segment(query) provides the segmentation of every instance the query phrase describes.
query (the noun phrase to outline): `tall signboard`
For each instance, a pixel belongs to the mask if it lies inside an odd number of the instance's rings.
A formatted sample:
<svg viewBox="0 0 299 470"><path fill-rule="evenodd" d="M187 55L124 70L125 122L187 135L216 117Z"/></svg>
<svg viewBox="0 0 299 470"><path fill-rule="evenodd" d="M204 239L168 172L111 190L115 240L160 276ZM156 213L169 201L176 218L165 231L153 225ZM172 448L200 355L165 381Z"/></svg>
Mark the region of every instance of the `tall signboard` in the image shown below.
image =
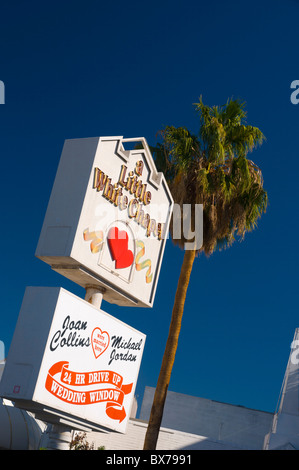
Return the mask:
<svg viewBox="0 0 299 470"><path fill-rule="evenodd" d="M64 421L77 427L81 425L94 429L108 428L123 433L125 432L131 408L145 341L145 335L61 288L49 287L27 287L0 386L0 395L12 400L16 405L54 422L60 416Z"/></svg>
<svg viewBox="0 0 299 470"><path fill-rule="evenodd" d="M50 265L55 270L83 287L96 286L103 290L104 300L118 305L148 307L153 305L173 205L173 201L163 174L157 172L148 146L144 138L126 139L119 137L93 138L68 140L65 143L41 233L36 252L36 256ZM140 143L140 149L126 150L125 146L132 142Z"/></svg>
<svg viewBox="0 0 299 470"><path fill-rule="evenodd" d="M122 306L149 307L153 306L173 205L173 201L163 174L157 172L150 150L144 138L128 139L121 137L99 137L69 140L65 142L35 255L50 265L52 269L85 288L101 292L105 300ZM36 416L49 422L90 429L110 429L124 433L133 399L145 341L145 335L85 301L60 288L40 287L27 287L0 387L0 396L10 399L19 407L34 412ZM130 150L126 148L128 144L134 147Z"/></svg>

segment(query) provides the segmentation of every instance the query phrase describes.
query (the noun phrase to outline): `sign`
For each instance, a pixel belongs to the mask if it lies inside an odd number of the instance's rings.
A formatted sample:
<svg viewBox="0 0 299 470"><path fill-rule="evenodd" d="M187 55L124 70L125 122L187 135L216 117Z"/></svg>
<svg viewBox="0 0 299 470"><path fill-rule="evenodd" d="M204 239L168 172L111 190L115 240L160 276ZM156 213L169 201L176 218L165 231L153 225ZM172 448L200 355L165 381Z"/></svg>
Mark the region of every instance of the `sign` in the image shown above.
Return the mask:
<svg viewBox="0 0 299 470"><path fill-rule="evenodd" d="M145 341L145 335L63 289L54 287L27 287L0 386L0 395L15 402L17 406L22 407L37 414L45 412L48 420L51 413L54 417L61 416L76 426L80 424L94 429L105 428L125 433L132 404Z"/></svg>
<svg viewBox="0 0 299 470"><path fill-rule="evenodd" d="M104 300L124 306L152 307L154 299L173 207L173 201L163 174L157 172L148 146L144 138L126 139L119 137L100 137L94 138L67 140L64 146L36 252L36 256L50 265L56 271L85 288L90 286L97 287L102 290ZM142 149L125 150L127 145L141 144Z"/></svg>
<svg viewBox="0 0 299 470"><path fill-rule="evenodd" d="M5 104L5 87L4 82L0 80L0 104Z"/></svg>

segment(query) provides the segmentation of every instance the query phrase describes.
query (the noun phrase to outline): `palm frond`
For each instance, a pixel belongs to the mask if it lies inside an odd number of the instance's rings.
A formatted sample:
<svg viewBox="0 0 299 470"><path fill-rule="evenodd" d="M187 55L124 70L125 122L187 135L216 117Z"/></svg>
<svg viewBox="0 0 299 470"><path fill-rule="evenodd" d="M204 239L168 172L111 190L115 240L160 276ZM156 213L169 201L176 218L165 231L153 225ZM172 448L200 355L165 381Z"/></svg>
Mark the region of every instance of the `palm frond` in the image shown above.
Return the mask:
<svg viewBox="0 0 299 470"><path fill-rule="evenodd" d="M268 203L268 196L263 187L263 177L260 168L251 160L247 158L248 153L262 144L265 138L262 132L258 128L246 124L246 115L245 104L239 100L229 99L225 105L210 107L204 104L201 96L199 102L194 104L196 110L199 114L200 122L200 128L197 136L192 134L184 127L167 126L160 133L161 141L154 150L154 156L158 169L164 172L170 187L175 202L183 208L183 204L203 203L204 212L203 241L202 251L208 255L219 249L229 247L237 238L242 240L246 232L254 229L257 225L258 220L266 210ZM187 240L182 239L173 241L183 247Z"/></svg>

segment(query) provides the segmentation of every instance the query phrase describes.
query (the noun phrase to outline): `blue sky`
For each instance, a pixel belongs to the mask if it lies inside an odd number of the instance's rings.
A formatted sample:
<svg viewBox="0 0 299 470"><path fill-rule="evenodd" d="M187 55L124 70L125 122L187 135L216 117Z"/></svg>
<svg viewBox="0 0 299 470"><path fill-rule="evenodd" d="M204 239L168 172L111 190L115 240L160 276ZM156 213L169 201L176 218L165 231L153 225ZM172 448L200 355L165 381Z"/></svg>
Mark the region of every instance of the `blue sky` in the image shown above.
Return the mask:
<svg viewBox="0 0 299 470"><path fill-rule="evenodd" d="M230 96L247 102L248 122L260 128L267 138L266 143L252 154L252 158L262 169L270 204L257 229L246 236L245 241L208 258L200 257L195 263L188 292L178 350L169 390L268 411L275 410L295 328L299 326L298 300L298 161L299 107L290 103L291 81L299 79L298 60L298 23L299 1L263 0L249 2L233 0L190 1L104 2L88 0L77 2L1 1L0 30L0 78L5 84L5 105L0 105L1 204L2 218L1 242L2 250L1 314L0 337L8 352L26 285L61 286L81 297L85 295L83 289L54 272L34 255L64 140L70 138L116 135L127 137L145 136L149 144L154 144L157 131L166 125L185 126L194 132L199 128L193 105L201 94L206 105L224 104ZM148 335L137 387L140 403L145 385L155 386L160 369L183 252L168 241L153 309L122 308L103 302L102 309Z"/></svg>

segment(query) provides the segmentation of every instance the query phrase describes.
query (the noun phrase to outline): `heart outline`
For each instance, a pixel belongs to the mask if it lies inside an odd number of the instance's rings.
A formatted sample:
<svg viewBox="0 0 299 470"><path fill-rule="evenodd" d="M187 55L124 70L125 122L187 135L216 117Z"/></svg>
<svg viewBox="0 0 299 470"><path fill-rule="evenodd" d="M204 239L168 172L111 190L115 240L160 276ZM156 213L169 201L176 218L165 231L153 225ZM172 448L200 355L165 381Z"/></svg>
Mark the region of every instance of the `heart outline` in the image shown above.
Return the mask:
<svg viewBox="0 0 299 470"><path fill-rule="evenodd" d="M99 327L95 327L93 330L91 335L91 339L92 349L96 359L106 351L110 343L110 337L108 332L106 331L102 331ZM94 344L95 343L96 343L94 336L96 330L99 330L101 335L102 336L107 335L107 342L106 346L99 352L95 350L97 349ZM99 344L98 343L98 349L102 347Z"/></svg>

